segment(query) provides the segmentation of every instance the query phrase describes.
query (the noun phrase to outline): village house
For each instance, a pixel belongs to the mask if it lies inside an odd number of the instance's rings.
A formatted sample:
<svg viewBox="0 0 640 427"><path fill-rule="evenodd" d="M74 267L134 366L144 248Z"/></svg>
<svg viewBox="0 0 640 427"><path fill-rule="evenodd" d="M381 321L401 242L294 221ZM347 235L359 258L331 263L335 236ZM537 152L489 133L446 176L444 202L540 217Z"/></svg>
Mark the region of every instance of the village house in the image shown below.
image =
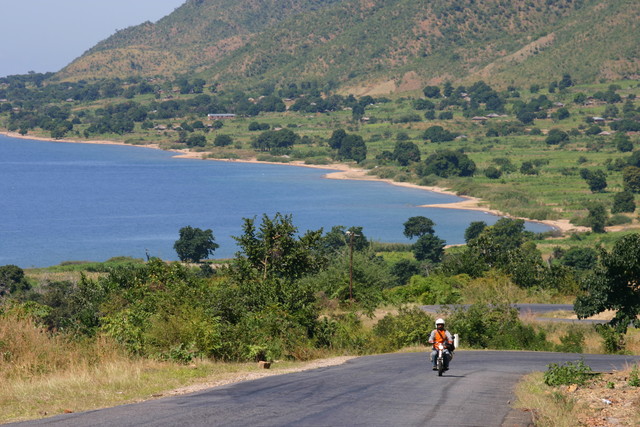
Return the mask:
<svg viewBox="0 0 640 427"><path fill-rule="evenodd" d="M213 113L212 113L209 113L207 116L209 120L215 120L232 119L236 117L236 115L234 114Z"/></svg>

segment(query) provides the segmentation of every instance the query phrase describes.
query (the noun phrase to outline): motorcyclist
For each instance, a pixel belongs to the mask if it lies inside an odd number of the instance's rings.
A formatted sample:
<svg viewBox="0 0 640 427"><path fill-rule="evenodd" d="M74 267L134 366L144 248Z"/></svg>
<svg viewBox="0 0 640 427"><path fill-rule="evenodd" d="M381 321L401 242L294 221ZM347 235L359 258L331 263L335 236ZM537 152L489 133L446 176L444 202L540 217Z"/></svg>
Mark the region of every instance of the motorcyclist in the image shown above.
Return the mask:
<svg viewBox="0 0 640 427"><path fill-rule="evenodd" d="M450 350L453 346L454 342L451 333L445 329L445 320L439 317L435 322L436 328L431 333L429 337L429 343L432 344L431 361L433 370L437 370L436 364L438 352L437 345L441 342L445 348L443 353L444 365L444 371L448 370L449 363L452 357Z"/></svg>

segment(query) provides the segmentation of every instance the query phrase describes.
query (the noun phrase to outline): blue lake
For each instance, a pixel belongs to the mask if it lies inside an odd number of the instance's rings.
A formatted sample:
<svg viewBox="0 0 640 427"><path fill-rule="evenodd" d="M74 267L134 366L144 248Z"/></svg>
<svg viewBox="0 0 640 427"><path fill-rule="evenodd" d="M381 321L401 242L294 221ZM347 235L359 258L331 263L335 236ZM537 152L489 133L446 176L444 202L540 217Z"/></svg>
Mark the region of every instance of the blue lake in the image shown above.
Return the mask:
<svg viewBox="0 0 640 427"><path fill-rule="evenodd" d="M232 237L241 235L242 218L256 218L259 225L263 213L272 216L277 212L291 215L300 232L322 228L327 232L333 225L360 226L370 240L385 242L411 242L403 236L403 223L412 216L426 216L435 222L436 234L450 244L464 243L464 231L472 220L492 224L500 218L483 212L417 207L424 204L456 202L461 198L381 182L325 179L326 170L291 166L194 160L173 158L172 153L140 147L31 141L0 136L0 265L14 264L24 268L55 265L65 261L103 261L116 256L143 258L147 254L169 260L177 259L173 246L180 228L188 225L212 230L219 247L212 258L232 257L238 249ZM538 232L551 229L543 224L528 223L527 229Z"/></svg>

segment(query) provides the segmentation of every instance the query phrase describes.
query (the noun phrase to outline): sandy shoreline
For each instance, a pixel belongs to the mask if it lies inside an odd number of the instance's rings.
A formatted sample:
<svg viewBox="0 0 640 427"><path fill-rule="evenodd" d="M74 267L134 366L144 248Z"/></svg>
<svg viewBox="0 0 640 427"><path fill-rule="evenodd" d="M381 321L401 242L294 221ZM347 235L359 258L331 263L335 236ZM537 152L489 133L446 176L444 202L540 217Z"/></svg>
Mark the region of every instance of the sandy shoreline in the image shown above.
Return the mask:
<svg viewBox="0 0 640 427"><path fill-rule="evenodd" d="M423 190L460 197L465 200L453 203L421 205L418 207L469 210L480 211L504 217L516 218L503 212L486 207L486 202L470 196L460 196L448 189L434 186L422 186L410 183L398 182L369 175L367 170L353 167L352 165L342 163L326 165L310 165L300 161L294 161L286 163L272 162L263 162L256 159L224 159L204 158L201 153L184 149L182 150L164 150L175 153L174 157L179 158L248 163L262 163L335 170L324 175L325 178L332 179L366 180L370 181L385 182L392 185ZM29 135L23 135L13 132L0 131L0 135L4 135L9 137L23 139L52 142L113 145L148 148L162 150L158 144L135 145L117 141L99 140L54 139ZM547 220L541 221L524 218L518 218L532 222L536 222L550 226L564 233L571 231L588 231L586 227L576 227L567 220Z"/></svg>

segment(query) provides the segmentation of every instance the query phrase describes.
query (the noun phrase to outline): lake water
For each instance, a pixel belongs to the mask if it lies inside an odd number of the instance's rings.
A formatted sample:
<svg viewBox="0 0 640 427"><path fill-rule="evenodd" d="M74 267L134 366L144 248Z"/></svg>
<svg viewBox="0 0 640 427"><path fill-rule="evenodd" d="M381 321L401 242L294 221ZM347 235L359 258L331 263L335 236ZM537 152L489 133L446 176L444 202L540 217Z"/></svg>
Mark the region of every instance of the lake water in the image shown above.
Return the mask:
<svg viewBox="0 0 640 427"><path fill-rule="evenodd" d="M278 165L207 161L172 158L172 153L140 147L31 141L0 136L0 265L14 264L24 268L55 265L65 261L104 261L117 255L144 258L147 254L169 260L177 259L173 246L180 228L188 225L212 230L219 247L212 258L232 257L238 249L232 237L241 235L242 219L256 217L259 225L263 213L272 216L277 212L293 215L293 222L301 232L323 228L327 232L333 225L360 226L370 240L385 242L411 242L403 236L403 224L409 217L423 215L435 221L436 234L450 244L464 243L464 231L472 220L492 224L500 218L483 212L416 207L425 204L456 202L458 197L398 186L380 182L325 179L326 170ZM545 231L550 227L529 222L527 228L534 231Z"/></svg>

